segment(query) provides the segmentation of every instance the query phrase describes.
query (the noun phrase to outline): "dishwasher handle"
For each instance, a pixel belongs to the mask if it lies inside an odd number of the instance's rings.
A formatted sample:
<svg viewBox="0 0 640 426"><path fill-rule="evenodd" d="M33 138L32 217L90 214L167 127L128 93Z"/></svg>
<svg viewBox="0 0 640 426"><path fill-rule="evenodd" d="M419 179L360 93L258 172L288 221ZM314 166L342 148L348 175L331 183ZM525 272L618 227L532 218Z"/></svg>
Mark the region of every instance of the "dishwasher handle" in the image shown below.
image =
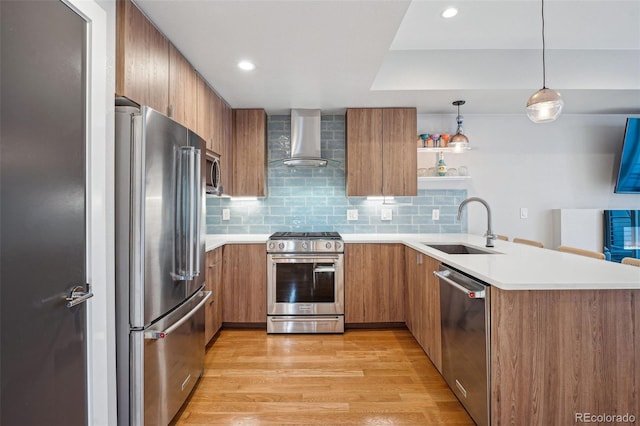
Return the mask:
<svg viewBox="0 0 640 426"><path fill-rule="evenodd" d="M487 296L485 290L478 290L470 289L459 283L453 280L448 277L449 271L443 270L445 271L434 271L433 274L439 279L449 284L455 288L465 293L469 298L474 299L483 299Z"/></svg>

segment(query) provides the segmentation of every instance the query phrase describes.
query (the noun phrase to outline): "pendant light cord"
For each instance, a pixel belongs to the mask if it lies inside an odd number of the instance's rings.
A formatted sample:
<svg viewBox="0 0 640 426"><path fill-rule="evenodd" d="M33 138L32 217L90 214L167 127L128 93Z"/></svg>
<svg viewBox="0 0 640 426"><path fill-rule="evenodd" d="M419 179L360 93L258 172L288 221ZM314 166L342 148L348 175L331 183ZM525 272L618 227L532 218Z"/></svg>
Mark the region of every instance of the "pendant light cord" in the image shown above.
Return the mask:
<svg viewBox="0 0 640 426"><path fill-rule="evenodd" d="M547 88L546 87L546 71L545 50L545 30L544 9L544 0L541 0L542 5L541 9L542 13L542 52L543 74L543 89Z"/></svg>

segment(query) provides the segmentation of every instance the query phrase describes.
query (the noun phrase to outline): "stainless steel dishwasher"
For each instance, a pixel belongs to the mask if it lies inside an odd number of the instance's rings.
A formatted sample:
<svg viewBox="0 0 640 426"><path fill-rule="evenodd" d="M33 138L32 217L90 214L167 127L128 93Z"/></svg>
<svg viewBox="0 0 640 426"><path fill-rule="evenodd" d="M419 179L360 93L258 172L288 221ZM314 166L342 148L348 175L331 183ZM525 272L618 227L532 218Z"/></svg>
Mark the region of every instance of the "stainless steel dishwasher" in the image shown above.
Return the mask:
<svg viewBox="0 0 640 426"><path fill-rule="evenodd" d="M490 345L490 319L489 313L490 293L488 284L481 282L446 265L441 265L438 271L434 271L434 275L439 279L440 287L442 350L442 372L447 383L476 423L482 426L490 424L490 365L489 361Z"/></svg>

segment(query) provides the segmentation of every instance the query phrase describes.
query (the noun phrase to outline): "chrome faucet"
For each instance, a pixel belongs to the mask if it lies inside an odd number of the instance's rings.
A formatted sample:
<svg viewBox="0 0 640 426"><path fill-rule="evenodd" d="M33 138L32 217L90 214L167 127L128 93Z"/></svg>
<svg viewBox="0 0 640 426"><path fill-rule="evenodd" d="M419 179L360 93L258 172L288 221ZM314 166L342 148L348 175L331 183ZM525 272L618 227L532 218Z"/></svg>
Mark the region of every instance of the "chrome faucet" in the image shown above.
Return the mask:
<svg viewBox="0 0 640 426"><path fill-rule="evenodd" d="M463 208L468 202L476 201L484 205L487 211L487 221L486 242L486 247L494 247L493 240L497 237L492 233L491 214L491 210L489 205L484 199L477 197L471 197L462 201L458 209L457 220L459 221L461 218Z"/></svg>

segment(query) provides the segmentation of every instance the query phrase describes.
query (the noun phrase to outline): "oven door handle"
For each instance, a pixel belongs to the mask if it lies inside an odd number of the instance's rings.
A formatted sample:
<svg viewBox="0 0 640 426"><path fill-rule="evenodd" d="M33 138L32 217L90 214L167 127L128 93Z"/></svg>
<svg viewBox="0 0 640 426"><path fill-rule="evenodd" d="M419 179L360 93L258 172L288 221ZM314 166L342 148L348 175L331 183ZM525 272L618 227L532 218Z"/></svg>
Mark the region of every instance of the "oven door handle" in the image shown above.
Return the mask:
<svg viewBox="0 0 640 426"><path fill-rule="evenodd" d="M270 259L273 261L286 260L295 260L295 263L314 263L319 261L323 262L334 261L338 261L340 256L334 255L330 255L328 256L320 254L321 255L296 254L289 254L287 255L270 255Z"/></svg>
<svg viewBox="0 0 640 426"><path fill-rule="evenodd" d="M328 317L316 316L314 317L283 318L271 317L270 320L272 322L308 322L329 321L338 321L341 319L338 317Z"/></svg>
<svg viewBox="0 0 640 426"><path fill-rule="evenodd" d="M336 271L335 266L318 266L312 271L315 273L335 273Z"/></svg>

